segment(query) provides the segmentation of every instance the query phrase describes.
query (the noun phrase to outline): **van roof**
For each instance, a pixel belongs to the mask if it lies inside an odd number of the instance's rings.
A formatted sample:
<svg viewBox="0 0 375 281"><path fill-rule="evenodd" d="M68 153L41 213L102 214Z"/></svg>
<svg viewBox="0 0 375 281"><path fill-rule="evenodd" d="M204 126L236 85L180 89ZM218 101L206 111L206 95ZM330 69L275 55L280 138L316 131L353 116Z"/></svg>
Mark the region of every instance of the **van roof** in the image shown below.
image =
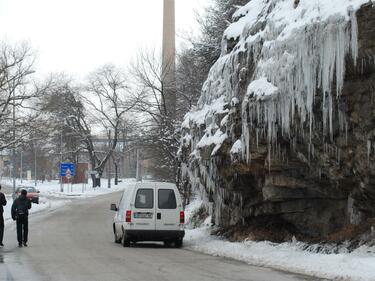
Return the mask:
<svg viewBox="0 0 375 281"><path fill-rule="evenodd" d="M141 182L137 182L136 185L136 187L150 187L148 188L152 187L152 188L156 186L156 183L152 182L143 183Z"/></svg>
<svg viewBox="0 0 375 281"><path fill-rule="evenodd" d="M162 182L138 182L137 184L136 182L136 187L139 188L154 188L156 186L158 187L169 188L173 189L176 188L176 185L172 183Z"/></svg>

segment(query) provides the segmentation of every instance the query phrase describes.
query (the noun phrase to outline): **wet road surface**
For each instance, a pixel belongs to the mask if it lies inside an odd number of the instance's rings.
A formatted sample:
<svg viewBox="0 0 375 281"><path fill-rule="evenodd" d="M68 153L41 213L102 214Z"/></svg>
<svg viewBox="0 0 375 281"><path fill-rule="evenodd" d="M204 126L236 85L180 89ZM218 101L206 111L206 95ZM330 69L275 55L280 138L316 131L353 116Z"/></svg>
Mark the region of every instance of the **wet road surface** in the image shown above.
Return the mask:
<svg viewBox="0 0 375 281"><path fill-rule="evenodd" d="M318 280L318 279L287 273L265 268L251 266L243 263L227 259L205 255L183 249L165 248L160 244L146 243L127 248L113 242L112 225L112 220L114 213L109 210L110 203L118 201L120 194L116 193L85 200L78 200L67 206L44 215L31 216L29 224L29 248L18 248L17 244L14 223L7 228L4 241L6 245L0 252L0 281L20 280L24 281L45 280L67 281L84 280L110 281L120 280L181 281L236 280L273 281Z"/></svg>

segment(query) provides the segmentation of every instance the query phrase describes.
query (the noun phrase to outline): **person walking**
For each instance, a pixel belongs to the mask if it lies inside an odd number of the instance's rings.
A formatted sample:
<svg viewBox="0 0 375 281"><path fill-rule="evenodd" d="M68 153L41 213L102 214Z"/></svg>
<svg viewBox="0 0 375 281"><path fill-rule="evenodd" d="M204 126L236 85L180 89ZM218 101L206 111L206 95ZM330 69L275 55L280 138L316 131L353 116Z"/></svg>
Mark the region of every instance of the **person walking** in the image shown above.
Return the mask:
<svg viewBox="0 0 375 281"><path fill-rule="evenodd" d="M27 247L28 233L28 219L29 211L27 210L31 209L31 202L27 197L27 191L23 189L20 196L14 200L11 210L12 220L16 220L17 230L17 238L19 246L20 247L24 246Z"/></svg>
<svg viewBox="0 0 375 281"><path fill-rule="evenodd" d="M7 202L4 193L1 192L1 190L2 186L0 184L0 248L5 246L3 244L4 226L4 220L3 213L4 211L3 206L6 206Z"/></svg>

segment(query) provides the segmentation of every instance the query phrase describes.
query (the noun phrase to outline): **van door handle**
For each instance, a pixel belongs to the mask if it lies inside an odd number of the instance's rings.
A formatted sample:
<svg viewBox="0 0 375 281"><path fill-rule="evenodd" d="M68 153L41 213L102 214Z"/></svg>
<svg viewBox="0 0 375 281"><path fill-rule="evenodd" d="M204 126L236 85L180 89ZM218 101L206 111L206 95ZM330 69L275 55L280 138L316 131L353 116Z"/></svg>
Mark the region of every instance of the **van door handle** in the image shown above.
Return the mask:
<svg viewBox="0 0 375 281"><path fill-rule="evenodd" d="M157 213L157 219L159 219L160 221L161 217L161 213Z"/></svg>

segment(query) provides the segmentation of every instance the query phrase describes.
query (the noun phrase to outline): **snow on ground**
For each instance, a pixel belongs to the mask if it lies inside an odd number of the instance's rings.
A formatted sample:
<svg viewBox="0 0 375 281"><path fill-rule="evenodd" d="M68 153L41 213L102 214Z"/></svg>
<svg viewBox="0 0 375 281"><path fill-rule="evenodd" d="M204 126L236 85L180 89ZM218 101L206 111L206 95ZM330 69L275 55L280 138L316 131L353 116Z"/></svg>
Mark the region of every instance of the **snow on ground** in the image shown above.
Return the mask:
<svg viewBox="0 0 375 281"><path fill-rule="evenodd" d="M55 200L48 198L48 199L45 197L41 197L39 203L40 204L32 204L32 208L29 210L30 214L34 214L39 213L45 211L51 211L61 207L72 201L66 199L62 200ZM12 200L11 196L7 196L7 204L4 208L4 214L5 226L9 225L12 221L11 214L11 207L13 203L13 198Z"/></svg>
<svg viewBox="0 0 375 281"><path fill-rule="evenodd" d="M39 204L33 204L29 214L33 214L47 211L51 211L66 205L75 199L79 198L83 199L105 194L122 190L130 185L135 184L135 179L127 179L123 180L116 186L114 185L112 180L111 188L108 188L108 179L102 179L102 186L99 188L92 188L91 181L87 184L76 184L72 185L68 184L63 184L63 192L60 191L60 185L58 181L44 182L43 183L38 181L36 187L40 192ZM11 215L11 207L13 200L10 194L7 194L7 204L4 209L5 226L12 222ZM23 180L22 184L18 179L15 186L34 186L34 181ZM3 179L1 182L2 185L12 186L11 180L7 179Z"/></svg>
<svg viewBox="0 0 375 281"><path fill-rule="evenodd" d="M241 242L231 242L216 236L210 235L211 227L209 223L210 219L208 217L200 228L192 229L186 229L185 242L185 248L201 252L212 255L230 258L245 262L252 265L268 267L323 278L327 278L332 280L371 281L375 281L375 247L361 247L351 253L328 254L314 253L302 249L305 244L300 242L295 241L279 244L266 241L262 242L247 241ZM194 213L194 209L198 210L203 202L192 202L186 209L187 222Z"/></svg>

